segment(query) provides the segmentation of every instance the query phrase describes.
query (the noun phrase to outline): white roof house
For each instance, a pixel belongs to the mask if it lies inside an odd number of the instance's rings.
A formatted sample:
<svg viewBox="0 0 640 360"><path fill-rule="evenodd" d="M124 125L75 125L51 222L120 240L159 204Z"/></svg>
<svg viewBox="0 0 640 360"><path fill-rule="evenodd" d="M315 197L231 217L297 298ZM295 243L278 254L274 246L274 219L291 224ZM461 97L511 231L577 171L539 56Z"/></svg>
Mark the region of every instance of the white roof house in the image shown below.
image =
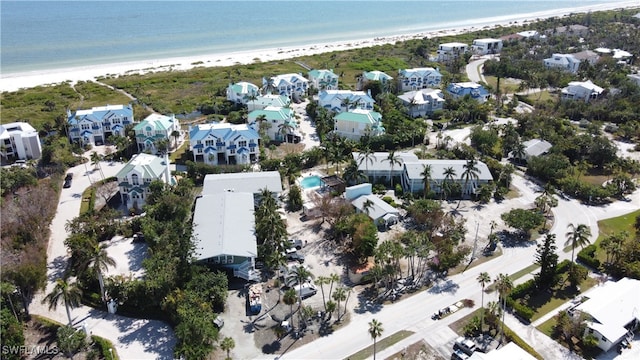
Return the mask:
<svg viewBox="0 0 640 360"><path fill-rule="evenodd" d="M632 327L635 321L636 327L640 322L640 280L624 278L616 282L608 282L603 286L595 289L589 293L588 300L576 307L576 310L589 314L591 318L587 323L587 328L586 333L595 335L599 342L598 346L606 352L626 337L629 332L628 327Z"/></svg>
<svg viewBox="0 0 640 360"><path fill-rule="evenodd" d="M423 89L431 87L437 87L441 85L442 75L439 70L431 67L425 67L423 68L416 68L399 70L398 80L401 91L406 91Z"/></svg>
<svg viewBox="0 0 640 360"><path fill-rule="evenodd" d="M358 212L365 213L373 220L376 225L390 225L397 222L400 215L398 210L372 193L372 184L368 183L365 183L345 188L345 198L352 203Z"/></svg>
<svg viewBox="0 0 640 360"><path fill-rule="evenodd" d="M577 73L580 64L580 60L576 58L571 54L553 54L552 57L544 59L543 62L544 66L548 68L556 68L571 72L572 73Z"/></svg>
<svg viewBox="0 0 640 360"><path fill-rule="evenodd" d="M527 160L532 157L539 156L547 153L551 148L552 144L544 140L538 139L533 139L523 142L524 148L524 154L525 152L524 160ZM513 156L513 153L510 155Z"/></svg>
<svg viewBox="0 0 640 360"><path fill-rule="evenodd" d="M449 167L454 170L455 176L450 181L460 184L463 194L475 193L480 186L494 180L490 171L485 163L476 160L476 164L478 179L470 179L465 188L465 182L462 175L465 171L466 160L430 159L428 160L420 160L413 162L405 162L403 166L403 171L401 180L404 191L411 192L418 192L424 190L424 185L422 173L427 165L431 167L431 177L430 186L431 190L437 193L441 192L441 183L446 180L445 172Z"/></svg>
<svg viewBox="0 0 640 360"><path fill-rule="evenodd" d="M304 77L300 74L292 73L274 76L270 79L274 87L278 94L292 98L300 98L306 94L308 87L309 81Z"/></svg>
<svg viewBox="0 0 640 360"><path fill-rule="evenodd" d="M455 59L469 51L469 45L464 43L456 42L449 43L444 43L439 45L437 52L437 61L447 61Z"/></svg>
<svg viewBox="0 0 640 360"><path fill-rule="evenodd" d="M561 90L561 95L562 99L569 100L583 100L588 103L590 100L598 98L604 91L603 88L596 85L589 80L584 82L578 81L569 82L568 86Z"/></svg>
<svg viewBox="0 0 640 360"><path fill-rule="evenodd" d="M402 102L410 116L414 117L419 117L431 115L435 110L442 110L445 102L443 94L439 89L422 89L420 90L410 91L398 96L398 97Z"/></svg>
<svg viewBox="0 0 640 360"><path fill-rule="evenodd" d="M503 42L499 39L487 38L477 39L473 40L471 47L472 52L476 54L482 55L489 54L495 54L500 53L503 46Z"/></svg>
<svg viewBox="0 0 640 360"><path fill-rule="evenodd" d="M205 195L226 192L235 192L255 194L259 194L262 190L266 188L271 192L277 194L282 193L282 185L279 171L267 171L265 172L248 172L220 174L207 174L204 179L202 194Z"/></svg>
<svg viewBox="0 0 640 360"><path fill-rule="evenodd" d="M0 125L0 143L3 147L0 151L2 156L6 158L13 158L21 160L32 159L37 159L41 157L42 149L38 133L30 124L23 122L14 122Z"/></svg>
<svg viewBox="0 0 640 360"><path fill-rule="evenodd" d="M324 90L333 90L338 88L338 83L339 77L334 73L332 69L329 70L325 69L316 69L309 71L308 76L311 85L317 89Z"/></svg>
<svg viewBox="0 0 640 360"><path fill-rule="evenodd" d="M361 91L341 90L327 90L325 91L320 91L318 95L318 104L328 110L337 113L349 110L356 109L372 110L375 102L368 92Z"/></svg>
<svg viewBox="0 0 640 360"><path fill-rule="evenodd" d="M388 160L389 152L375 152L365 159L363 154L358 152L352 152L353 159L358 165L358 170L363 172L375 182L379 179L383 178L389 181L388 177L391 176L396 177L401 175L403 170L403 164L406 162L415 162L419 160L417 156L412 152L396 152L393 154L397 157L400 164L394 164L392 170L391 162Z"/></svg>

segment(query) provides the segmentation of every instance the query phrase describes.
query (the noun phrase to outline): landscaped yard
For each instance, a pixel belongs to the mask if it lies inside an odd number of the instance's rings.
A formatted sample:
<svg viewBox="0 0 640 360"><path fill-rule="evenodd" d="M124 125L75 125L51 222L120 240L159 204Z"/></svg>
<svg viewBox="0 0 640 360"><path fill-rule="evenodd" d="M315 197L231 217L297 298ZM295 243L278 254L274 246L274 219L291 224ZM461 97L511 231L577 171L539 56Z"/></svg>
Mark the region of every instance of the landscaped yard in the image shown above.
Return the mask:
<svg viewBox="0 0 640 360"><path fill-rule="evenodd" d="M410 331L402 330L382 339L378 340L376 344L376 351L380 351L414 334L414 332ZM348 359L357 360L363 360L368 358L373 355L373 342L370 346L348 357Z"/></svg>
<svg viewBox="0 0 640 360"><path fill-rule="evenodd" d="M589 277L580 284L580 292L574 288L569 286L567 281L559 288L555 289L550 293L547 291L540 292L535 296L529 297L525 302L525 304L534 310L535 314L531 317L531 322L536 320L570 300L592 287L597 283L597 280Z"/></svg>

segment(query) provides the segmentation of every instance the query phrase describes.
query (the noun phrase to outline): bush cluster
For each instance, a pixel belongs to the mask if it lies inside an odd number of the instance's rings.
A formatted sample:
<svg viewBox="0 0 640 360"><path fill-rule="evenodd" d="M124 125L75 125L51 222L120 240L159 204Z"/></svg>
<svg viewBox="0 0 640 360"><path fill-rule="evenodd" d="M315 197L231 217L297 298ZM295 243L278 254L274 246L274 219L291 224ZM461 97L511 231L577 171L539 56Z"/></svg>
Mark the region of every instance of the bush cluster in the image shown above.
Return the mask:
<svg viewBox="0 0 640 360"><path fill-rule="evenodd" d="M582 263L595 269L599 269L601 265L599 260L595 257L597 249L596 245L592 244L584 248L578 253L577 258Z"/></svg>

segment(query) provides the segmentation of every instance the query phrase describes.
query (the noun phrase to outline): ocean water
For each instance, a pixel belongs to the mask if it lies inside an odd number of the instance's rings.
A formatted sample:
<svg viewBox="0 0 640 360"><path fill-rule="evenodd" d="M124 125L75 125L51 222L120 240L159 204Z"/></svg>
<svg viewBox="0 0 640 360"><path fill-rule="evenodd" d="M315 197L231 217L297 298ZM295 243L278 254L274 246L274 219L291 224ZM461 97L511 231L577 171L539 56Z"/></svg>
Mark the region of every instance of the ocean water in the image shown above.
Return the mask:
<svg viewBox="0 0 640 360"><path fill-rule="evenodd" d="M198 55L271 48L377 37L458 27L481 19L604 3L608 0L504 1L493 0L459 1L213 1L4 1L0 2L0 70L3 74L35 70L41 70Z"/></svg>

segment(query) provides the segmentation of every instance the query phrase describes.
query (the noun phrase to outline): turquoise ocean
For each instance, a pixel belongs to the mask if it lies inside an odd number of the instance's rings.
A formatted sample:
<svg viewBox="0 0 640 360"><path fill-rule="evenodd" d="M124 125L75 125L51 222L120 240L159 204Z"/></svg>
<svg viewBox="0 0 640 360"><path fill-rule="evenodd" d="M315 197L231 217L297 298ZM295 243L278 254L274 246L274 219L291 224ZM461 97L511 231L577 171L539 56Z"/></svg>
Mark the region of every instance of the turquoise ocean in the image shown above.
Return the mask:
<svg viewBox="0 0 640 360"><path fill-rule="evenodd" d="M606 3L606 0L502 1L496 0L456 1L189 1L4 1L0 2L0 72L5 74L36 70L43 70L198 55L271 48L377 37L453 28L475 23L480 19Z"/></svg>

